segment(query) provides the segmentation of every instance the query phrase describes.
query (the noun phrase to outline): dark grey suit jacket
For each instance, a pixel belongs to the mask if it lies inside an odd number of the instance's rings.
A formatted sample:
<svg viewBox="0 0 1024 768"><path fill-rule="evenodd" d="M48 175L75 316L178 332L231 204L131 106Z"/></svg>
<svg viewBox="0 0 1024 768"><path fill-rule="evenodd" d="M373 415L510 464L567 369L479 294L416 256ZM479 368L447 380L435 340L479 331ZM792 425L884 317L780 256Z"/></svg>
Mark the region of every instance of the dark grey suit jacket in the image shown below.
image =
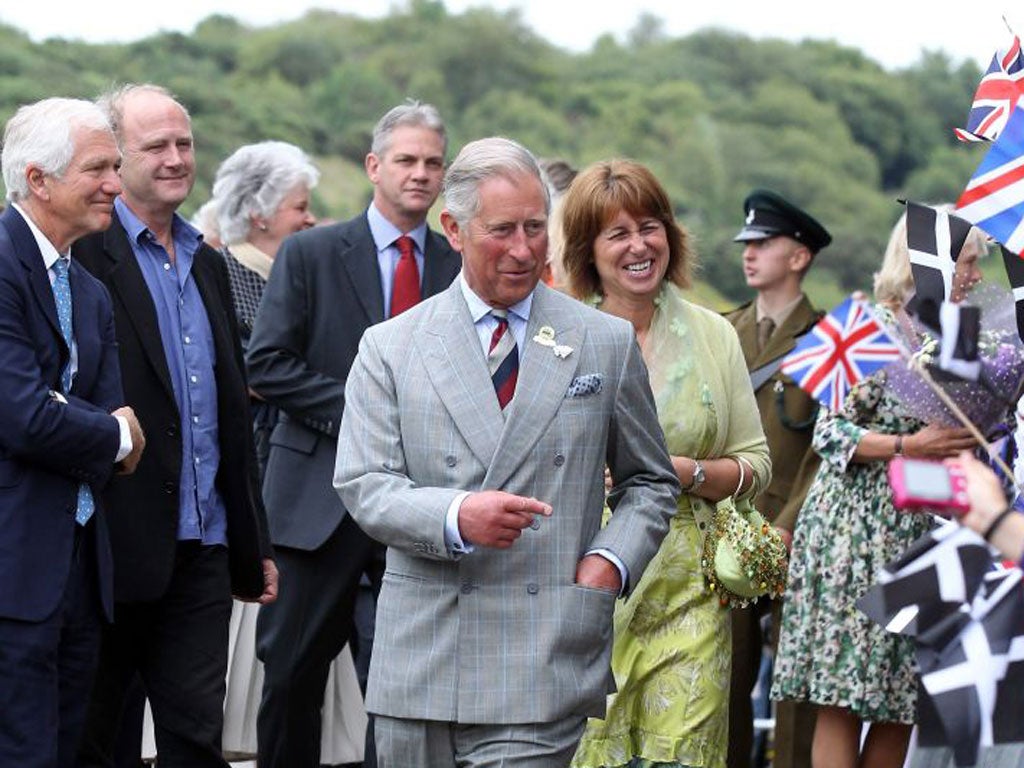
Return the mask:
<svg viewBox="0 0 1024 768"><path fill-rule="evenodd" d="M305 230L288 238L279 250L257 316L246 355L252 389L282 411L270 441L270 454L263 486L272 544L307 550L319 548L347 514L332 485L338 433L344 406L346 381L364 330L386 318L376 250L365 213L344 223ZM461 258L440 234L427 230L422 293L425 299L449 286L461 268Z"/></svg>

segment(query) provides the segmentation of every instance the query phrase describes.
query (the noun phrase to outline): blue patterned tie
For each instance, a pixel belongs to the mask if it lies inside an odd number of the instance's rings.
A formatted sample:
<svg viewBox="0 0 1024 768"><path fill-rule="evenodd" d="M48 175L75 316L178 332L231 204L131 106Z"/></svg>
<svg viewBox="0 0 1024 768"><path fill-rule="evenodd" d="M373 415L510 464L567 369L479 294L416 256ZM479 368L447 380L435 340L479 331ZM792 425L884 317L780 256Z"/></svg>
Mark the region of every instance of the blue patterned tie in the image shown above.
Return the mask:
<svg viewBox="0 0 1024 768"><path fill-rule="evenodd" d="M72 382L70 352L72 344L72 306L69 276L69 260L61 257L53 264L54 275L53 290L61 332L69 350L69 360L62 373L61 382L65 394L70 392ZM78 490L76 521L79 525L84 525L92 516L94 509L94 500L89 485L81 483Z"/></svg>

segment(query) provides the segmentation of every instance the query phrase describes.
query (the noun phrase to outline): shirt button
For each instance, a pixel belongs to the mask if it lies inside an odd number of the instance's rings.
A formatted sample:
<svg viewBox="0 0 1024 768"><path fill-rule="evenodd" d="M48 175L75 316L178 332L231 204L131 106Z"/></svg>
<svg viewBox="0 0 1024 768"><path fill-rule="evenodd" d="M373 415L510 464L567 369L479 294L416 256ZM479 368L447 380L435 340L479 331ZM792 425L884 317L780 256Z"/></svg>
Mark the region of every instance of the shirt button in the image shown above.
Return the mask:
<svg viewBox="0 0 1024 768"><path fill-rule="evenodd" d="M171 269L171 265L169 263L165 263L164 262L163 267L165 270L165 271L169 271Z"/></svg>
<svg viewBox="0 0 1024 768"><path fill-rule="evenodd" d="M193 375L191 376L190 377L190 381L193 383L197 383L198 379L197 376Z"/></svg>
<svg viewBox="0 0 1024 768"><path fill-rule="evenodd" d="M191 339L190 336L186 335L184 338L184 342L185 344L189 344L191 343Z"/></svg>
<svg viewBox="0 0 1024 768"><path fill-rule="evenodd" d="M541 526L539 519L535 516L530 525L530 528L534 530L538 530Z"/></svg>
<svg viewBox="0 0 1024 768"><path fill-rule="evenodd" d="M464 594L470 594L473 590L473 585L470 583L463 583L461 587L461 592Z"/></svg>
<svg viewBox="0 0 1024 768"><path fill-rule="evenodd" d="M192 418L193 422L197 424L199 423L199 417L195 415Z"/></svg>
<svg viewBox="0 0 1024 768"><path fill-rule="evenodd" d="M539 586L535 583L531 583L527 585L527 590L528 594L534 595L538 594L539 590Z"/></svg>
<svg viewBox="0 0 1024 768"><path fill-rule="evenodd" d="M457 463L457 460L455 456L450 455L446 457L446 465L449 467L455 467Z"/></svg>
<svg viewBox="0 0 1024 768"><path fill-rule="evenodd" d="M200 463L200 459L197 455L195 458L194 456L194 463L198 465Z"/></svg>
<svg viewBox="0 0 1024 768"><path fill-rule="evenodd" d="M554 458L554 466L562 466L565 461L564 455L557 453Z"/></svg>

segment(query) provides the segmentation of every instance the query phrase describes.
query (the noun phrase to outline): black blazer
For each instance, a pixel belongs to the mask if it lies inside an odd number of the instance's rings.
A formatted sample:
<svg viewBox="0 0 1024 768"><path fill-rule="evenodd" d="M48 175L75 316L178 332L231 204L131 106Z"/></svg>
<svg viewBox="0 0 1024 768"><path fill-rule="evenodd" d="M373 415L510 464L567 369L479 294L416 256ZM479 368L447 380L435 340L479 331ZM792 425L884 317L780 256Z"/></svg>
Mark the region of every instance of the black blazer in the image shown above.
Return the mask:
<svg viewBox="0 0 1024 768"><path fill-rule="evenodd" d="M364 330L386 319L377 253L365 213L346 222L302 231L286 239L279 251L261 302L246 355L251 387L281 412L271 438L270 454L263 487L273 545L312 550L321 546L347 513L332 484L339 427L344 406L346 380ZM443 236L428 229L424 253L423 297L431 296L448 287L461 269L461 259Z"/></svg>
<svg viewBox="0 0 1024 768"><path fill-rule="evenodd" d="M108 231L85 237L73 246L73 256L108 287L113 300L115 323L126 403L134 408L147 438L146 448L134 475L115 478L107 487L105 495L114 560L115 600L127 602L153 600L164 594L174 568L179 514L179 484L182 453L180 418L159 331L155 306L123 226L116 214ZM259 495L246 381L227 275L221 255L203 243L195 257L192 273L204 303L214 338L221 457L216 483L226 505L232 592L239 597L258 598L263 588L262 557L269 557L265 515Z"/></svg>

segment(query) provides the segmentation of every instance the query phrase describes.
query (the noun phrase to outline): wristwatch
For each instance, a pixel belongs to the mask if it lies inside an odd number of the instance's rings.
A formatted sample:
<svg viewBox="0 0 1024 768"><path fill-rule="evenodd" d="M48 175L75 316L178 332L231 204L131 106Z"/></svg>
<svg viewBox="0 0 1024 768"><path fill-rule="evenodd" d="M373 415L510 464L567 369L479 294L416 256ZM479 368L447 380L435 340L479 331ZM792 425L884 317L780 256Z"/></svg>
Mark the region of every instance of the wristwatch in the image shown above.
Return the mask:
<svg viewBox="0 0 1024 768"><path fill-rule="evenodd" d="M692 479L689 485L683 489L686 492L695 492L705 481L706 477L704 468L700 461L694 459L694 466Z"/></svg>

